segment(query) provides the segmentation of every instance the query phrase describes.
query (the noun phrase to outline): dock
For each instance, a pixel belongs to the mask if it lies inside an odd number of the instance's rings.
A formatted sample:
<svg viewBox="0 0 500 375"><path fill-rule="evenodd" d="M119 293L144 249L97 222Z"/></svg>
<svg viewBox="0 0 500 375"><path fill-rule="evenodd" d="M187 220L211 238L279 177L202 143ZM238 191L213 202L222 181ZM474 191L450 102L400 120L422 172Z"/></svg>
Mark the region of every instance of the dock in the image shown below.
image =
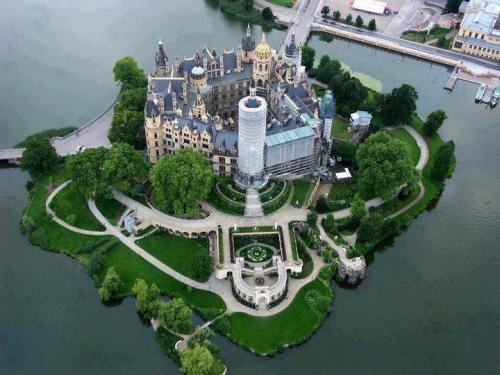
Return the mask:
<svg viewBox="0 0 500 375"><path fill-rule="evenodd" d="M452 91L459 77L452 75L443 88L450 91Z"/></svg>
<svg viewBox="0 0 500 375"><path fill-rule="evenodd" d="M495 87L489 86L488 85L481 101L484 103L490 103Z"/></svg>

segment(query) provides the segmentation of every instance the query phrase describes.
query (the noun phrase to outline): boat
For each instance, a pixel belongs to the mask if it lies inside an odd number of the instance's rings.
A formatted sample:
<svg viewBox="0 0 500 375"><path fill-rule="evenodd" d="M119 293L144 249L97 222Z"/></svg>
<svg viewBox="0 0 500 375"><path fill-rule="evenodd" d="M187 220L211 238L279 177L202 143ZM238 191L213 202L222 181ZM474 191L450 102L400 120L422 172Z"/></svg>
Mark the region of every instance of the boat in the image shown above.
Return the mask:
<svg viewBox="0 0 500 375"><path fill-rule="evenodd" d="M496 106L500 99L500 86L498 86L494 91L494 92L490 101L490 106L492 107Z"/></svg>
<svg viewBox="0 0 500 375"><path fill-rule="evenodd" d="M481 101L482 97L483 97L487 87L486 86L485 84L481 84L477 91L475 99L477 102Z"/></svg>

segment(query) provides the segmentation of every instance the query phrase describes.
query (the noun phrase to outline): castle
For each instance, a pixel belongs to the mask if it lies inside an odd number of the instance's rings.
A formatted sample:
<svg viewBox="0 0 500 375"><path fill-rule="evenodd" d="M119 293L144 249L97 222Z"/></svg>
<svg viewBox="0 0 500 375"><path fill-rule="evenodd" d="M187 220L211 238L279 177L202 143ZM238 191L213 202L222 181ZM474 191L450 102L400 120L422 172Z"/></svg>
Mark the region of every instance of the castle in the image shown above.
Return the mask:
<svg viewBox="0 0 500 375"><path fill-rule="evenodd" d="M328 144L332 118L335 112L335 103L331 94L325 95L321 101L316 98L313 87L301 63L301 47L296 45L294 36L280 55L266 42L264 33L260 43L256 45L249 25L246 34L237 50L223 51L219 56L216 51L206 48L182 59L178 55L172 64L168 58L161 40L155 58L155 72L148 77L148 90L145 108L145 129L148 159L154 164L162 155L171 154L183 148L191 148L202 152L212 163L214 173L221 176L234 176L242 185L260 187L269 176L285 177L309 174L319 167L321 150Z"/></svg>

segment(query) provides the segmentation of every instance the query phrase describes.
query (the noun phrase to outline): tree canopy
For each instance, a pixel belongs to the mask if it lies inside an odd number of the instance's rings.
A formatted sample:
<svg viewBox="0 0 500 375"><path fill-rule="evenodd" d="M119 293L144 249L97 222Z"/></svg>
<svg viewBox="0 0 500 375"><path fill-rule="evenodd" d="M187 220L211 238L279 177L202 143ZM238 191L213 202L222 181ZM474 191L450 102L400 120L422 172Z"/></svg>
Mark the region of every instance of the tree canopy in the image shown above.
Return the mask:
<svg viewBox="0 0 500 375"><path fill-rule="evenodd" d="M376 23L375 19L371 19L369 22L368 27L369 30L375 31L376 29Z"/></svg>
<svg viewBox="0 0 500 375"><path fill-rule="evenodd" d="M338 157L340 157L342 161L350 163L355 162L357 148L356 144L349 142L340 142L340 143L336 145L332 148L332 152Z"/></svg>
<svg viewBox="0 0 500 375"><path fill-rule="evenodd" d="M435 134L442 125L446 119L448 117L447 116L444 110L439 109L435 111L430 113L427 118L426 122L424 124L424 132L427 136L431 136Z"/></svg>
<svg viewBox="0 0 500 375"><path fill-rule="evenodd" d="M102 301L107 302L114 299L118 297L123 284L119 276L114 267L110 267L107 271L104 279L98 291Z"/></svg>
<svg viewBox="0 0 500 375"><path fill-rule="evenodd" d="M444 181L450 175L453 170L456 161L454 153L455 149L455 145L453 141L449 141L440 146L436 155L431 173L432 178L438 181Z"/></svg>
<svg viewBox="0 0 500 375"><path fill-rule="evenodd" d="M416 101L418 98L418 94L416 90L412 85L404 84L398 88L394 88L390 93L382 96L381 113L386 123L392 125L409 123L412 115L416 109Z"/></svg>
<svg viewBox="0 0 500 375"><path fill-rule="evenodd" d="M391 136L385 132L378 132L369 136L365 142L359 146L356 157L357 163L359 167L358 184L359 191L364 198L369 198L377 196L385 200L391 199L396 189L405 183L412 181L416 178L416 172L408 149L404 143L398 139Z"/></svg>
<svg viewBox="0 0 500 375"><path fill-rule="evenodd" d="M269 7L265 7L262 11L262 18L267 21L273 21L275 17L273 13L271 8Z"/></svg>
<svg viewBox="0 0 500 375"><path fill-rule="evenodd" d="M350 72L344 72L344 73L335 75L330 82L329 87L335 94L335 97L338 104L338 112L344 116L349 116L349 114L357 110L368 96L367 90L357 78L351 76Z"/></svg>
<svg viewBox="0 0 500 375"><path fill-rule="evenodd" d="M103 164L109 153L108 149L101 147L99 148L92 148L70 156L66 161L65 168L74 184L80 193L87 199L92 198L96 193L100 193L104 194L108 192L109 188L109 184L104 175Z"/></svg>
<svg viewBox="0 0 500 375"><path fill-rule="evenodd" d="M364 22L361 16L358 15L356 18L355 23L357 27L361 27L362 26Z"/></svg>
<svg viewBox="0 0 500 375"><path fill-rule="evenodd" d="M139 112L143 112L147 94L147 89L145 85L144 87L132 88L123 91L120 96L117 104L114 110L119 112L125 109L133 110Z"/></svg>
<svg viewBox="0 0 500 375"><path fill-rule="evenodd" d="M321 14L325 17L326 16L330 13L330 9L329 6L325 5L324 5L321 10Z"/></svg>
<svg viewBox="0 0 500 375"><path fill-rule="evenodd" d="M59 158L54 148L48 139L43 139L32 138L27 141L25 147L20 163L20 168L23 170L28 171L31 177L35 179L45 173L55 170L59 163Z"/></svg>
<svg viewBox="0 0 500 375"><path fill-rule="evenodd" d="M243 0L242 2L242 6L245 11L245 12L249 13L250 12L254 9L254 0Z"/></svg>
<svg viewBox="0 0 500 375"><path fill-rule="evenodd" d="M108 184L118 190L124 192L130 191L134 185L144 183L148 180L149 162L135 150L131 145L124 143L117 143L111 148L103 163L103 175Z"/></svg>
<svg viewBox="0 0 500 375"><path fill-rule="evenodd" d="M115 81L122 84L124 89L133 88L144 87L146 84L146 78L143 70L139 68L137 63L134 58L130 56L126 56L116 62L113 69L114 77Z"/></svg>
<svg viewBox="0 0 500 375"><path fill-rule="evenodd" d="M202 346L195 344L194 346L183 351L180 355L181 367L182 371L188 375L206 375L210 374L211 368L214 362L214 358L208 349Z"/></svg>
<svg viewBox="0 0 500 375"><path fill-rule="evenodd" d="M143 132L144 116L143 112L141 112L122 107L121 109L115 111L112 122L112 125L108 135L109 140L113 143L127 143L139 148L140 139L138 135L139 132Z"/></svg>
<svg viewBox="0 0 500 375"><path fill-rule="evenodd" d="M305 66L306 70L308 71L313 68L314 64L315 54L315 50L311 47L307 45L305 45L302 49L302 58L301 62L303 66Z"/></svg>
<svg viewBox="0 0 500 375"><path fill-rule="evenodd" d="M329 56L325 55L321 57L318 67L315 70L315 76L317 80L323 83L328 84L332 79L336 75L340 74L342 71L341 65L338 60L332 59Z"/></svg>
<svg viewBox="0 0 500 375"><path fill-rule="evenodd" d="M447 0L444 11L444 13L457 13L462 0Z"/></svg>
<svg viewBox="0 0 500 375"><path fill-rule="evenodd" d="M154 190L156 202L162 210L180 215L196 216L199 211L198 202L208 196L211 188L213 176L212 170L210 164L200 152L190 149L185 149L178 152L174 155L168 155L161 158L153 168L151 178Z"/></svg>
<svg viewBox="0 0 500 375"><path fill-rule="evenodd" d="M382 229L384 223L384 219L382 215L378 212L373 212L368 216L361 220L361 223L357 231L358 240L362 242L371 242L376 240L380 237Z"/></svg>
<svg viewBox="0 0 500 375"><path fill-rule="evenodd" d="M346 18L346 21L349 25L352 21L352 15L350 14L348 14Z"/></svg>
<svg viewBox="0 0 500 375"><path fill-rule="evenodd" d="M351 203L351 208L352 216L354 216L357 220L361 219L366 216L365 201L360 197L359 193L356 193L353 197Z"/></svg>
<svg viewBox="0 0 500 375"><path fill-rule="evenodd" d="M334 20L336 20L340 19L341 15L340 11L337 10L333 12L333 16Z"/></svg>
<svg viewBox="0 0 500 375"><path fill-rule="evenodd" d="M192 310L186 304L182 298L175 298L168 302L159 302L158 309L158 318L164 326L177 333L187 333L191 328Z"/></svg>

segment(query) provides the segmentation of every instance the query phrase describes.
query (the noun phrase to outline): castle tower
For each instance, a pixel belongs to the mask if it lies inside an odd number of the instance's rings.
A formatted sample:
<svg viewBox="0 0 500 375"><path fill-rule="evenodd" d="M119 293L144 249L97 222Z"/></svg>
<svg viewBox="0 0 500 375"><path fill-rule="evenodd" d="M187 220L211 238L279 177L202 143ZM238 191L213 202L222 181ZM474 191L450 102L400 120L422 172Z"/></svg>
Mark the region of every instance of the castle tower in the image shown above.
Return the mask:
<svg viewBox="0 0 500 375"><path fill-rule="evenodd" d="M255 41L251 35L251 31L250 24L247 25L247 30L246 35L242 40L241 46L242 50L242 54L241 58L244 63L249 63L253 62L255 46Z"/></svg>
<svg viewBox="0 0 500 375"><path fill-rule="evenodd" d="M168 62L168 58L164 50L163 45L161 40L160 38L158 45L158 50L156 54L155 62L156 68L156 75L160 77L163 77L167 75L171 71L171 67L169 63Z"/></svg>
<svg viewBox="0 0 500 375"><path fill-rule="evenodd" d="M144 122L146 142L148 158L151 163L156 163L158 160L164 153L162 130L161 124L160 111L158 107L158 103L156 99L148 99L145 105L144 114L145 122Z"/></svg>
<svg viewBox="0 0 500 375"><path fill-rule="evenodd" d="M235 174L235 181L240 185L244 187L252 187L259 188L263 186L266 182L264 171L264 151L266 128L266 124L267 104L265 99L256 96L256 87L250 88L250 95L244 98L239 101L238 147L238 168Z"/></svg>
<svg viewBox="0 0 500 375"><path fill-rule="evenodd" d="M257 86L262 88L267 81L270 77L272 61L272 49L267 43L265 39L265 34L263 34L262 40L259 44L255 49L254 53L253 70L253 78L257 85Z"/></svg>
<svg viewBox="0 0 500 375"><path fill-rule="evenodd" d="M192 109L192 113L193 117L201 119L202 118L206 117L206 107L204 102L201 96L200 90L199 89L197 90L196 99Z"/></svg>
<svg viewBox="0 0 500 375"><path fill-rule="evenodd" d="M327 90L324 96L322 97L320 105L320 116L324 121L323 133L323 138L330 142L330 137L332 126L333 119L335 116L335 102L334 97L331 91Z"/></svg>

